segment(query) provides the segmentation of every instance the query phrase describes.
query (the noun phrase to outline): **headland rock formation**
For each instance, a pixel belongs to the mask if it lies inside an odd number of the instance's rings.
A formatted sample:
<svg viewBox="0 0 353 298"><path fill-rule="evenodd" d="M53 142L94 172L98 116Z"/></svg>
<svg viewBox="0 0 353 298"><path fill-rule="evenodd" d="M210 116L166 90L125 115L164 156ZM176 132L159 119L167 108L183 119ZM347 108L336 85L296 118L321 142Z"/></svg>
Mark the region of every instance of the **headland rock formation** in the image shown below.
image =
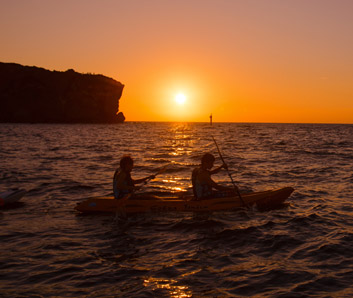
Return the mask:
<svg viewBox="0 0 353 298"><path fill-rule="evenodd" d="M25 123L114 123L123 122L125 119L124 115L119 110L119 101L123 91L124 85L111 78L102 75L78 73L71 69L64 72L56 71L50 71L45 69L32 66L23 66L19 64L11 63L0 63L0 122Z"/></svg>

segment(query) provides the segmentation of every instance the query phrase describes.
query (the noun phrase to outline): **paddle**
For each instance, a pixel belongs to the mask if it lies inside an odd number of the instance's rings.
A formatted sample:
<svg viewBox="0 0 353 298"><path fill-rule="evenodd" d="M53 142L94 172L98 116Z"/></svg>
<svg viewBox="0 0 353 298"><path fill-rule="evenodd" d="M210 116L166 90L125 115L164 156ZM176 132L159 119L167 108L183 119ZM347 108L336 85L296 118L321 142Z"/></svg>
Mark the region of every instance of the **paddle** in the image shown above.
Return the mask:
<svg viewBox="0 0 353 298"><path fill-rule="evenodd" d="M155 177L146 179L146 181L144 182L144 186L145 185L151 180L155 178L156 176L161 174L165 172L168 166L169 165L166 165L164 166L160 169L153 175Z"/></svg>
<svg viewBox="0 0 353 298"><path fill-rule="evenodd" d="M145 180L143 185L136 190L139 190L150 181L156 177L156 176L161 174L165 172L168 166L169 165L166 165L164 166L160 169L152 176L154 176L152 179L152 177ZM128 200L135 192L136 191L132 191L132 192L124 196L121 200Z"/></svg>
<svg viewBox="0 0 353 298"><path fill-rule="evenodd" d="M236 186L230 173L228 167L226 169L229 176L234 187L234 188L236 191L240 199L243 204L243 205L247 207L247 206L244 201L237 187ZM216 146L220 157L223 163L224 165L225 163L224 159L221 153L218 145L214 137L212 135L212 138Z"/></svg>

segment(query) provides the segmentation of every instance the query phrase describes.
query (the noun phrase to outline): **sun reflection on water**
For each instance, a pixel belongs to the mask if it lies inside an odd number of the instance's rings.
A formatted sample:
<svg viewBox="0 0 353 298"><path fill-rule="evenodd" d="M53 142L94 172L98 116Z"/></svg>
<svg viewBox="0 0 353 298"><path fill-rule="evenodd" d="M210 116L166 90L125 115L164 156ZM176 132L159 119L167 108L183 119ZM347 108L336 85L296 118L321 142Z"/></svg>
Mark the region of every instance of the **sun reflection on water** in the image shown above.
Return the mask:
<svg viewBox="0 0 353 298"><path fill-rule="evenodd" d="M151 277L149 278L144 280L144 286L146 287L150 287L153 289L151 290L162 289L167 290L169 293L170 297L175 298L185 298L192 297L192 292L187 286L177 285L176 286L177 281L172 279L160 278L155 278Z"/></svg>
<svg viewBox="0 0 353 298"><path fill-rule="evenodd" d="M171 177L169 178L163 179L162 181L165 186L165 188L169 190L171 192L185 192L188 190L189 186L184 184L186 183L182 181L182 178L176 177Z"/></svg>

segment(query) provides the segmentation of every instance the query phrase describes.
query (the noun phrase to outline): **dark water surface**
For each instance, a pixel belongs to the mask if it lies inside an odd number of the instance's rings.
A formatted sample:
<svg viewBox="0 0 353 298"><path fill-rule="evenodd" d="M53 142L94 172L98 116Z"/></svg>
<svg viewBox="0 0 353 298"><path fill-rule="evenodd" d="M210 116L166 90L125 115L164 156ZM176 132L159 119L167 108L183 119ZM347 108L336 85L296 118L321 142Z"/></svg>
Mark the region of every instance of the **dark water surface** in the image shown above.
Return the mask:
<svg viewBox="0 0 353 298"><path fill-rule="evenodd" d="M29 192L18 206L0 210L0 297L353 297L353 125L257 124L237 124L215 123L212 128L207 124L155 123L139 122L120 125L50 125L0 124L0 192L15 187L26 188ZM198 215L192 213L143 215L131 216L125 220L112 216L77 215L73 207L85 197L111 193L112 176L121 156L130 153L136 162L132 177L137 178L152 174L162 166L168 164L168 170L144 187L144 191L190 191L190 175L205 150L217 154L211 135L215 137L231 170L233 178L242 191L256 191L287 186L295 187L295 191L284 208L263 212L254 209ZM229 178L225 170L213 177L219 182L229 185Z"/></svg>

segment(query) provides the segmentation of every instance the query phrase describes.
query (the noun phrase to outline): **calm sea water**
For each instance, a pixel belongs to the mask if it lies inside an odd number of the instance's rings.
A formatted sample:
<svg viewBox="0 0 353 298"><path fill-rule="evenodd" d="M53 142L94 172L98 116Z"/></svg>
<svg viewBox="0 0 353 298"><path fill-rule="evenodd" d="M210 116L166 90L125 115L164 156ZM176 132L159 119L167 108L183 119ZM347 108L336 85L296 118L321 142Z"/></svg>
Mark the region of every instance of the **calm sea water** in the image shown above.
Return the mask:
<svg viewBox="0 0 353 298"><path fill-rule="evenodd" d="M59 125L0 124L0 191L18 187L29 191L20 204L8 209L0 209L0 297L353 297L353 125L255 124L237 124L215 123L211 128L208 124L194 123L128 123L121 125ZM74 211L74 205L86 197L111 193L113 173L122 154L131 154L135 161L132 177L137 178L152 174L162 166L169 164L168 170L144 187L143 191L190 192L190 174L205 151L217 153L211 135L217 140L236 183L242 191L258 191L292 185L295 191L284 208L263 212L254 209L198 215L192 213L141 215L131 216L124 220L111 216L82 216ZM228 174L223 171L213 177L225 185L230 184Z"/></svg>

